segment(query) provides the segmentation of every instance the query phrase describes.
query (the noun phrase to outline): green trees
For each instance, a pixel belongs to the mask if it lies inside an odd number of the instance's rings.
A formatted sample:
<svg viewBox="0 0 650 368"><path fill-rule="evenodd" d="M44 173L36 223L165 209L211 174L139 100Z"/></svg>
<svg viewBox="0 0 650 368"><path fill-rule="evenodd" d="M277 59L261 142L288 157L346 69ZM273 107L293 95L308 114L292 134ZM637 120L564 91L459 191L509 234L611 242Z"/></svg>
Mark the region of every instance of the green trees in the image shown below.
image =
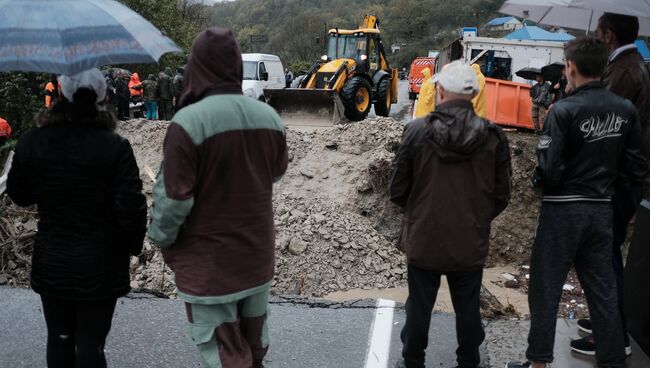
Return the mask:
<svg viewBox="0 0 650 368"><path fill-rule="evenodd" d="M276 54L295 72L300 71L296 67L311 63L326 50L325 36L329 28L356 28L365 14L374 14L379 16L385 44L388 50L393 43L401 45L399 53L390 55L390 60L394 67L408 66L414 57L426 55L429 50L438 49L450 42L457 36L459 27L481 25L494 15L503 0L472 0L466 1L428 0L339 0L240 0L232 2L217 3L211 8L212 24L230 28L237 33L243 52L250 52L250 35L265 35L268 41L254 44L254 51Z"/></svg>

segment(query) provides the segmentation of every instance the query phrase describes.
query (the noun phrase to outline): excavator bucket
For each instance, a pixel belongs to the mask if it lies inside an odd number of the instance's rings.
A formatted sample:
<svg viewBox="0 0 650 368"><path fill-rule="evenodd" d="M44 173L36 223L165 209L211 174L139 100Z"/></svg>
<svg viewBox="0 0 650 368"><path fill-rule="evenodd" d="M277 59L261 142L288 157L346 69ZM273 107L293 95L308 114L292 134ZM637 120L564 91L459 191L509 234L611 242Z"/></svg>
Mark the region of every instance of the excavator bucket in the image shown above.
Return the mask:
<svg viewBox="0 0 650 368"><path fill-rule="evenodd" d="M274 108L287 126L322 127L328 127L342 122L344 118L344 107L337 91L328 89L285 88L287 89L265 89L264 94L268 104Z"/></svg>

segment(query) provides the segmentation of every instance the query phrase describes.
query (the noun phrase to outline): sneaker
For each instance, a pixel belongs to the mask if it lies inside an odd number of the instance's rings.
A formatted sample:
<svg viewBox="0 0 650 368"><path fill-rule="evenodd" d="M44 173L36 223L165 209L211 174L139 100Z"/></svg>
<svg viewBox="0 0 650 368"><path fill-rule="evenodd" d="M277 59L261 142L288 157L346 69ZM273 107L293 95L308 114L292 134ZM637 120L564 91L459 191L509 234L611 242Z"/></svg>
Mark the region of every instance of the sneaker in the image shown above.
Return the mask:
<svg viewBox="0 0 650 368"><path fill-rule="evenodd" d="M570 345L571 345L571 349L577 353L590 356L595 356L595 344L592 334L583 338L577 340L573 340ZM632 352L631 347L628 342L625 347L625 354L629 356Z"/></svg>
<svg viewBox="0 0 650 368"><path fill-rule="evenodd" d="M592 324L590 319L581 319L577 321L578 329L583 332L589 334L593 334L592 329Z"/></svg>

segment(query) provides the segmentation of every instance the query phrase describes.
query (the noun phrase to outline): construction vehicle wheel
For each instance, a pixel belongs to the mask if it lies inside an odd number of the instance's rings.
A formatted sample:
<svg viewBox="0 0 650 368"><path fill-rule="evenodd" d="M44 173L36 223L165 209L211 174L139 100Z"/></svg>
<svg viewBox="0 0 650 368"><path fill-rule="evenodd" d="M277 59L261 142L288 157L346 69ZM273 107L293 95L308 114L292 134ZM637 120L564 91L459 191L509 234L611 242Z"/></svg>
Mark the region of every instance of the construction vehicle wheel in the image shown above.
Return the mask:
<svg viewBox="0 0 650 368"><path fill-rule="evenodd" d="M345 116L352 121L360 121L366 118L370 110L371 104L371 87L368 81L361 77L354 77L346 83L341 93L341 98L345 111Z"/></svg>
<svg viewBox="0 0 650 368"><path fill-rule="evenodd" d="M380 81L377 87L376 101L374 105L374 108L376 115L385 117L389 116L391 109L392 100L391 91L391 81L389 78L385 78Z"/></svg>

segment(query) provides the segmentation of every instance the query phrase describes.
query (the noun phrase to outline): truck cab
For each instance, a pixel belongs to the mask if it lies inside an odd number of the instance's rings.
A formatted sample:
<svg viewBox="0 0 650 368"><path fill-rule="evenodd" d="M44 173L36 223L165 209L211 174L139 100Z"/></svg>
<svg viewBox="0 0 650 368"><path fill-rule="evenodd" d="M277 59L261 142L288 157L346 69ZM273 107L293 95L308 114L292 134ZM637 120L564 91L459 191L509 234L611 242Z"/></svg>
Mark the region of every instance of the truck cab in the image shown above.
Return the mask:
<svg viewBox="0 0 650 368"><path fill-rule="evenodd" d="M281 89L285 87L285 77L283 64L278 56L266 54L249 53L247 54L242 54L243 68L243 73L242 90L243 94L261 101L267 102L264 94L264 89Z"/></svg>
<svg viewBox="0 0 650 368"><path fill-rule="evenodd" d="M432 76L434 74L436 63L437 57L418 57L412 61L410 72L408 77L409 87L409 99L414 100L416 99L420 91L421 86L424 80L424 76L422 72L425 68L429 68Z"/></svg>

